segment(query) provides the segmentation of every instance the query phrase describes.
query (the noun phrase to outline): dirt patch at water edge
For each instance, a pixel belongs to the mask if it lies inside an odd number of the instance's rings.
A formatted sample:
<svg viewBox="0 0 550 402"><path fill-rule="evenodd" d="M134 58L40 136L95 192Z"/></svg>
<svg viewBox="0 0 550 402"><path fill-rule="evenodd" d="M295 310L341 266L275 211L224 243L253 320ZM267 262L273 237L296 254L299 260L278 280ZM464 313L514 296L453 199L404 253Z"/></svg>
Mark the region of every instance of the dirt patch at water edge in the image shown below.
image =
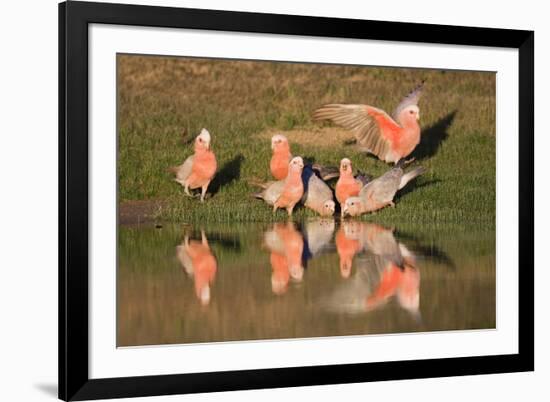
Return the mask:
<svg viewBox="0 0 550 402"><path fill-rule="evenodd" d="M291 145L295 143L303 145L325 147L333 147L336 145L343 145L348 144L354 140L353 134L349 131L336 127L321 127L323 128L301 129L284 130L268 129L258 134L259 138L271 139L272 136L276 134L281 134L287 137Z"/></svg>
<svg viewBox="0 0 550 402"><path fill-rule="evenodd" d="M134 201L125 201L119 203L118 214L118 223L121 225L136 225L155 222L155 214L163 204L163 202L158 200L136 200Z"/></svg>

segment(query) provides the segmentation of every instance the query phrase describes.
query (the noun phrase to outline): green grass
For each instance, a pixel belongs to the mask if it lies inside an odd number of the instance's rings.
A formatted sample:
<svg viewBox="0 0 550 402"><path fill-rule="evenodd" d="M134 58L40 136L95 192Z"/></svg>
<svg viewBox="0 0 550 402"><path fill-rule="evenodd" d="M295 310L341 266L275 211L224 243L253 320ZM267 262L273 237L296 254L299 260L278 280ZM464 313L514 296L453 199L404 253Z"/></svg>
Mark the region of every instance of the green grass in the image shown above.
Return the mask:
<svg viewBox="0 0 550 402"><path fill-rule="evenodd" d="M362 218L387 222L476 222L494 227L495 213L495 75L491 73L262 62L251 62L120 55L118 59L119 202L135 200L163 201L156 214L159 219L180 222L266 221L286 219L286 212L280 211L274 218L269 207L250 196L256 189L247 184L246 178L269 179L270 135L276 131L286 133L290 139L293 153L324 164L337 166L341 158L350 157L356 168L376 176L389 169L389 165L359 152L326 129L320 134L320 125L311 121L311 111L325 103L368 103L391 112L401 98L422 79L427 79L420 109L423 140L412 156L429 171L397 196L396 208L388 208ZM182 144L182 135L194 136L205 126L211 133L219 171L209 190L214 193L203 205L196 199L184 197L182 189L166 171L167 167L179 164L192 153L192 144ZM298 219L315 213L301 208L294 213Z"/></svg>

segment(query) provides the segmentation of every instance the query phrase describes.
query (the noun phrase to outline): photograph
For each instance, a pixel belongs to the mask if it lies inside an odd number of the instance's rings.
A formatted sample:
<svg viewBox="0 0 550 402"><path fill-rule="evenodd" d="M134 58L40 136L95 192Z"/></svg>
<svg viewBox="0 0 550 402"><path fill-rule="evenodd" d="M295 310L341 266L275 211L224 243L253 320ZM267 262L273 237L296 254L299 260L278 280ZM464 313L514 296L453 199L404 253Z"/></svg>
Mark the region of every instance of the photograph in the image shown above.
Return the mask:
<svg viewBox="0 0 550 402"><path fill-rule="evenodd" d="M380 66L290 62L282 60L246 60L118 53L116 57L117 190L116 347L420 333L439 331L486 331L496 329L496 72Z"/></svg>

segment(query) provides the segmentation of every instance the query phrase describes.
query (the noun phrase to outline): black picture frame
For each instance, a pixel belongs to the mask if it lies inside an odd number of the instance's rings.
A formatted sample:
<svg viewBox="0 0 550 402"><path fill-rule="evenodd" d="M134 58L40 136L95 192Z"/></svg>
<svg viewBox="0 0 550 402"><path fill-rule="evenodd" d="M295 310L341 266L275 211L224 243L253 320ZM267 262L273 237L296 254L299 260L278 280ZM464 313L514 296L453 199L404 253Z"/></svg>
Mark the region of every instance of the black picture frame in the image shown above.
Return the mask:
<svg viewBox="0 0 550 402"><path fill-rule="evenodd" d="M512 372L534 371L534 32L530 31L312 17L131 5L71 1L59 4L59 398L66 400L79 400L283 387ZM88 27L91 23L258 33L312 36L513 48L519 50L519 184L519 258L518 262L519 290L519 341L517 354L320 366L98 379L89 379L88 268L89 256L88 215Z"/></svg>

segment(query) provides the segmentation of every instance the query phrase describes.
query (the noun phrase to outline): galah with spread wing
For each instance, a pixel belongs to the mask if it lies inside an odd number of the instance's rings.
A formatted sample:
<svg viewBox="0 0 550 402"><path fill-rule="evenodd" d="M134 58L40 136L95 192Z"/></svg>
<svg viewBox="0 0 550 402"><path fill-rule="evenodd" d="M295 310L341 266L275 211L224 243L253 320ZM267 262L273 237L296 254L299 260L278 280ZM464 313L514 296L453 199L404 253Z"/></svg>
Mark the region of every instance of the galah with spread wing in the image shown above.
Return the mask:
<svg viewBox="0 0 550 402"><path fill-rule="evenodd" d="M176 175L175 181L181 184L184 188L185 194L191 196L189 189L201 188L201 195L200 199L203 203L207 189L216 172L217 167L217 163L215 155L212 151L210 146L211 142L211 135L204 127L196 138L194 144L194 154L190 156L179 166L169 168L170 171Z"/></svg>
<svg viewBox="0 0 550 402"><path fill-rule="evenodd" d="M270 161L270 170L273 177L277 180L284 180L288 173L289 162L293 158L290 148L289 140L282 134L276 134L271 138L272 157ZM338 172L336 168L323 166L316 163L305 165L312 168L324 180L329 180L338 176Z"/></svg>
<svg viewBox="0 0 550 402"><path fill-rule="evenodd" d="M336 198L342 207L344 205L346 200L350 197L358 195L361 189L368 181L365 176L354 177L353 173L352 162L347 158L343 158L340 163L340 175L335 187L335 192ZM341 211L343 217L343 208Z"/></svg>
<svg viewBox="0 0 550 402"><path fill-rule="evenodd" d="M422 91L423 81L398 104L391 117L385 111L369 105L361 104L328 104L321 107L313 113L314 120L329 120L353 133L361 149L375 155L383 161L395 163L411 154L420 141L421 129L418 123L420 116L418 104Z"/></svg>
<svg viewBox="0 0 550 402"><path fill-rule="evenodd" d="M418 167L406 173L405 174L402 167L403 163L399 163L393 168L381 176L371 181L361 189L357 197L351 197L347 199L343 207L343 215L357 216L369 212L373 212L388 206L394 206L393 199L397 191L401 189L409 182L426 171L422 166Z"/></svg>

